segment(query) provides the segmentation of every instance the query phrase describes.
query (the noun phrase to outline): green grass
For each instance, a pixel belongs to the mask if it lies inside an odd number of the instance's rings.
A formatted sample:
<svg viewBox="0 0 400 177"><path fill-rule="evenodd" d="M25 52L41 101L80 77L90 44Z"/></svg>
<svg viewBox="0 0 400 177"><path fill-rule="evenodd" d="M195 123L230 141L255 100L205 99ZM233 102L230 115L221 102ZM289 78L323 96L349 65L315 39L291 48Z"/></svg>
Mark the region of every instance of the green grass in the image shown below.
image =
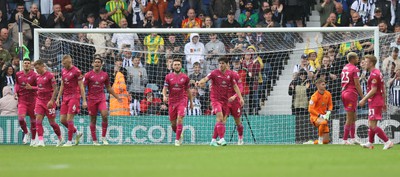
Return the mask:
<svg viewBox="0 0 400 177"><path fill-rule="evenodd" d="M169 176L180 177L239 176L245 177L260 176L294 176L299 177L303 176L334 177L360 176L365 177L370 176L376 177L381 176L385 177L398 176L400 172L400 152L396 146L388 151L382 151L382 145L377 145L374 150L364 149L358 146L328 145L287 145L241 146L213 147L201 145L188 145L177 147L170 145L132 145L110 146L80 146L68 148L57 148L53 146L47 146L43 148L35 148L19 145L0 145L0 177L9 177L26 176L33 177L44 177L49 176L60 177L93 176L97 177L104 176L132 176L139 177L156 176L165 177Z"/></svg>

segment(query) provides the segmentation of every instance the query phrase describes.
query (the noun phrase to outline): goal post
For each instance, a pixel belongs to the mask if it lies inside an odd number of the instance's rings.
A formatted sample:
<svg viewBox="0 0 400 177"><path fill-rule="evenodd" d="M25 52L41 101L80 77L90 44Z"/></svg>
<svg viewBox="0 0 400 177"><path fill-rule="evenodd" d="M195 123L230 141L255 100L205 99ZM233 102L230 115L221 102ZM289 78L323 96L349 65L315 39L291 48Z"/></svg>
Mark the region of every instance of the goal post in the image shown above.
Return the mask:
<svg viewBox="0 0 400 177"><path fill-rule="evenodd" d="M331 131L332 143L341 143L345 116L340 99L340 72L345 63L345 56L349 51L357 50L360 58L366 54L373 54L378 58L389 55L387 48L396 36L380 34L378 27L351 27L329 28L312 27L308 28L193 28L165 29L161 28L139 29L34 29L34 59L45 58L52 63L51 69L56 73L61 70L60 56L67 54L73 55L74 64L84 72L91 70L91 62L95 53L103 56L105 60L104 70L111 75L117 61L122 61L121 67L126 69L127 92L133 96L129 106L131 116L109 116L110 129L108 134L111 143L120 144L160 144L171 143L170 137L173 133L169 125L167 111L159 111L160 107L155 113L143 112L140 102L145 99L144 92L146 88L152 90L154 97L162 100L161 91L168 60L175 57L182 58L184 71L190 74L196 72L194 63L199 62L200 73L204 76L214 69L218 67L217 57L226 56L230 59L230 67L242 74L243 81L247 84L244 88L245 106L241 111L244 128L245 144L298 144L317 138L317 129L310 124L307 108L310 94L316 92L312 82L318 77L329 77L328 89L335 97L335 109L329 125ZM201 115L187 115L184 120L185 132L185 142L193 144L206 144L210 141L215 119L210 105L209 92L208 88L196 88ZM367 119L365 109L359 110L357 135L362 141L366 141L367 131L366 127ZM146 69L147 80L136 79L129 65L134 65L130 62L135 57L139 58L141 66ZM88 120L83 112L75 123L87 136L82 143L91 143L90 133L88 127ZM225 137L231 144L236 143L237 137L234 121L230 115L228 119ZM316 69L307 74L310 86L299 78L300 66L303 60ZM128 34L134 41L128 45L119 46L118 39L113 39L114 34ZM199 41L205 46L199 51L195 48L190 48L190 35L194 33L199 33ZM97 38L87 39L94 34L102 36L106 40L96 44ZM324 61L324 56L331 65L326 69L320 69ZM392 131L391 125L385 123L381 125L388 127L385 131ZM141 82L137 87L141 89L139 96L134 82ZM217 34L218 46L211 34ZM258 62L259 68L248 68ZM251 60L246 61L246 55L251 55ZM129 56L129 61L125 60L124 56ZM296 83L291 90L291 83ZM151 35L158 34L160 38ZM160 41L163 37L162 48ZM194 111L189 114L198 114ZM177 37L172 40L171 36ZM217 47L222 44L223 48ZM159 63L154 65L155 60Z"/></svg>

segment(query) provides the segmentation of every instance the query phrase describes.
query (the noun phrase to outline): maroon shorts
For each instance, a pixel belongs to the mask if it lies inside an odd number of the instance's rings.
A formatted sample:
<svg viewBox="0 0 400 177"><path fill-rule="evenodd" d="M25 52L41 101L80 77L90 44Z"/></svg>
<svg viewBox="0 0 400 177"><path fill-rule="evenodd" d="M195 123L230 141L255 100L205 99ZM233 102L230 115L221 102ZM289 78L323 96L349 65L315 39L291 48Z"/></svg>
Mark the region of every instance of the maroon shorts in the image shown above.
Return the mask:
<svg viewBox="0 0 400 177"><path fill-rule="evenodd" d="M350 91L345 91L341 93L341 96L345 111L355 112L357 108L358 96L358 94L354 92Z"/></svg>
<svg viewBox="0 0 400 177"><path fill-rule="evenodd" d="M187 104L187 100L186 102L184 102L176 104L169 105L169 110L168 108L169 113L169 117L170 121L174 121L176 120L178 116L183 117L186 115Z"/></svg>
<svg viewBox="0 0 400 177"><path fill-rule="evenodd" d="M216 114L220 112L223 112L221 113L225 116L227 116L229 112L228 104L227 102L217 101L212 101L211 104L213 111L214 114Z"/></svg>
<svg viewBox="0 0 400 177"><path fill-rule="evenodd" d="M368 118L370 120L381 120L382 118L382 113L383 107L381 106L377 107L369 107L369 111Z"/></svg>
<svg viewBox="0 0 400 177"><path fill-rule="evenodd" d="M228 111L229 111L227 115L231 114L234 118L240 118L241 116L241 107L243 107L239 104L241 103L239 102L236 100L228 104L228 109L229 107Z"/></svg>
<svg viewBox="0 0 400 177"><path fill-rule="evenodd" d="M48 110L47 105L48 101L38 100L37 99L35 106L35 110L34 108L35 115L42 115L47 116L48 119L54 119L56 117L55 110L56 105L54 103L53 108L49 109Z"/></svg>
<svg viewBox="0 0 400 177"><path fill-rule="evenodd" d="M99 111L102 111L107 110L106 101L107 100L89 100L87 101L88 105L88 114L92 116L96 116Z"/></svg>
<svg viewBox="0 0 400 177"><path fill-rule="evenodd" d="M18 115L27 115L31 117L32 118L36 117L35 116L35 102L25 102L19 101L18 104Z"/></svg>
<svg viewBox="0 0 400 177"><path fill-rule="evenodd" d="M70 98L64 99L64 97L61 105L60 114L61 115L74 114L78 114L80 110L80 99L78 98Z"/></svg>

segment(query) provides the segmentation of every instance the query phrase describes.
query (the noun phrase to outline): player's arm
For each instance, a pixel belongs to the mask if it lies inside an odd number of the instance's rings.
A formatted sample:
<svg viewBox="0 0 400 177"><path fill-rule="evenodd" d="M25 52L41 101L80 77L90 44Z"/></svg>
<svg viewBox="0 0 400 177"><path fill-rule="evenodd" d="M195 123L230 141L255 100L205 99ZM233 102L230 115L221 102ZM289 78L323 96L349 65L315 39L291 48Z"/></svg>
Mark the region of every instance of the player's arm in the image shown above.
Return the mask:
<svg viewBox="0 0 400 177"><path fill-rule="evenodd" d="M50 100L47 105L47 107L48 109L52 109L54 104L56 100L55 100L57 96L58 87L56 82L53 82L52 84L53 92L52 96Z"/></svg>
<svg viewBox="0 0 400 177"><path fill-rule="evenodd" d="M120 102L122 102L122 100L119 96L119 95L115 93L110 84L109 83L106 87L107 91L112 95Z"/></svg>
<svg viewBox="0 0 400 177"><path fill-rule="evenodd" d="M193 99L192 95L190 91L190 90L189 86L186 90L189 100L190 104L189 107L190 105L190 109L193 109L194 105L193 103Z"/></svg>
<svg viewBox="0 0 400 177"><path fill-rule="evenodd" d="M196 86L204 87L205 86L205 82L206 84L209 80L209 78L207 77L205 77L199 81L196 82Z"/></svg>
<svg viewBox="0 0 400 177"><path fill-rule="evenodd" d="M361 98L363 98L364 97L361 87L359 78L354 78L354 81L356 89Z"/></svg>
<svg viewBox="0 0 400 177"><path fill-rule="evenodd" d="M55 101L57 105L59 105L59 101L61 96L64 89L64 84L63 80L61 80L61 84L59 89L57 97ZM55 93L56 93L56 91L52 92Z"/></svg>
<svg viewBox="0 0 400 177"><path fill-rule="evenodd" d="M87 107L86 97L84 85L82 80L78 80L78 85L80 89L80 93L83 101L82 102L82 107L85 108Z"/></svg>
<svg viewBox="0 0 400 177"><path fill-rule="evenodd" d="M240 104L243 106L244 105L244 101L241 93L239 88L237 84L233 84L235 85L233 87L240 100Z"/></svg>
<svg viewBox="0 0 400 177"><path fill-rule="evenodd" d="M333 105L332 96L330 93L328 96L328 104L327 102L328 106L328 111L332 111L333 109Z"/></svg>
<svg viewBox="0 0 400 177"><path fill-rule="evenodd" d="M167 94L168 90L167 86L164 86L162 91L163 99L163 100L166 104L168 101L168 95Z"/></svg>
<svg viewBox="0 0 400 177"><path fill-rule="evenodd" d="M383 82L382 84L382 88L383 86L382 90L382 94L384 101L383 110L385 110L386 112L387 108L387 104L386 106L387 101L386 92L385 84Z"/></svg>
<svg viewBox="0 0 400 177"><path fill-rule="evenodd" d="M311 115L312 116L319 117L319 113L320 114L317 110L317 106L315 105L317 105L317 101L319 101L315 98L317 97L312 96L309 104L308 110Z"/></svg>
<svg viewBox="0 0 400 177"><path fill-rule="evenodd" d="M370 98L374 96L377 91L377 87L376 86L372 86L371 90L367 93L367 96L366 94L359 103L361 107L365 105L366 101Z"/></svg>

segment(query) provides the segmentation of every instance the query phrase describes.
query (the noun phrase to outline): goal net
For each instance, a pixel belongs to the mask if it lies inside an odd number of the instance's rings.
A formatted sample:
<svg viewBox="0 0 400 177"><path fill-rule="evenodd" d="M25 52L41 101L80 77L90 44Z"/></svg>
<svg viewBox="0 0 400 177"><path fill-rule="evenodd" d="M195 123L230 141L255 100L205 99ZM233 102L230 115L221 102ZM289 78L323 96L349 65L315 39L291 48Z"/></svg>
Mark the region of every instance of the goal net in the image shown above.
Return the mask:
<svg viewBox="0 0 400 177"><path fill-rule="evenodd" d="M390 43L396 43L397 35L386 35L379 38L376 28L267 28L207 29L154 29L35 29L35 58L44 60L49 70L59 78L61 69L61 57L66 54L72 55L74 65L81 69L83 74L91 70L91 62L95 55L100 55L104 60L103 70L109 74L114 89L118 88L121 94L129 95L129 102L116 105L107 100L110 108L108 138L111 144L164 144L173 142L175 136L169 125L167 105L163 103L161 93L165 76L170 72L172 59L181 58L183 62L183 72L188 74L192 82L198 81L211 71L218 68L218 57L225 56L229 58L231 70L237 71L242 79L245 105L241 111L244 130L244 144L298 144L317 138L317 129L311 125L307 108L310 96L317 90L313 82L316 78L323 77L327 80L327 88L333 95L334 108L332 118L329 123L333 143L341 143L345 114L340 98L340 71L347 62L345 57L348 52L355 51L362 57L369 53L384 59L391 54ZM208 86L196 88L193 83L191 91L195 97L193 110L188 109L184 121L184 142L192 144L206 144L211 140L215 120L210 103ZM92 143L87 112L83 110L75 119L75 124L84 134L83 143ZM358 108L357 137L366 142L367 135L367 108ZM227 122L225 138L229 143L236 144L238 136L233 119L230 115ZM391 138L400 138L395 133L399 123L387 114L380 125L390 132ZM124 75L126 87L121 87L114 81L117 70ZM48 143L57 140L49 128L45 128ZM369 73L362 71L362 83L364 87ZM11 127L18 128L18 122L11 120ZM12 143L16 138L11 137L4 143ZM101 123L99 119L97 130L101 130ZM62 127L64 135L67 130Z"/></svg>

